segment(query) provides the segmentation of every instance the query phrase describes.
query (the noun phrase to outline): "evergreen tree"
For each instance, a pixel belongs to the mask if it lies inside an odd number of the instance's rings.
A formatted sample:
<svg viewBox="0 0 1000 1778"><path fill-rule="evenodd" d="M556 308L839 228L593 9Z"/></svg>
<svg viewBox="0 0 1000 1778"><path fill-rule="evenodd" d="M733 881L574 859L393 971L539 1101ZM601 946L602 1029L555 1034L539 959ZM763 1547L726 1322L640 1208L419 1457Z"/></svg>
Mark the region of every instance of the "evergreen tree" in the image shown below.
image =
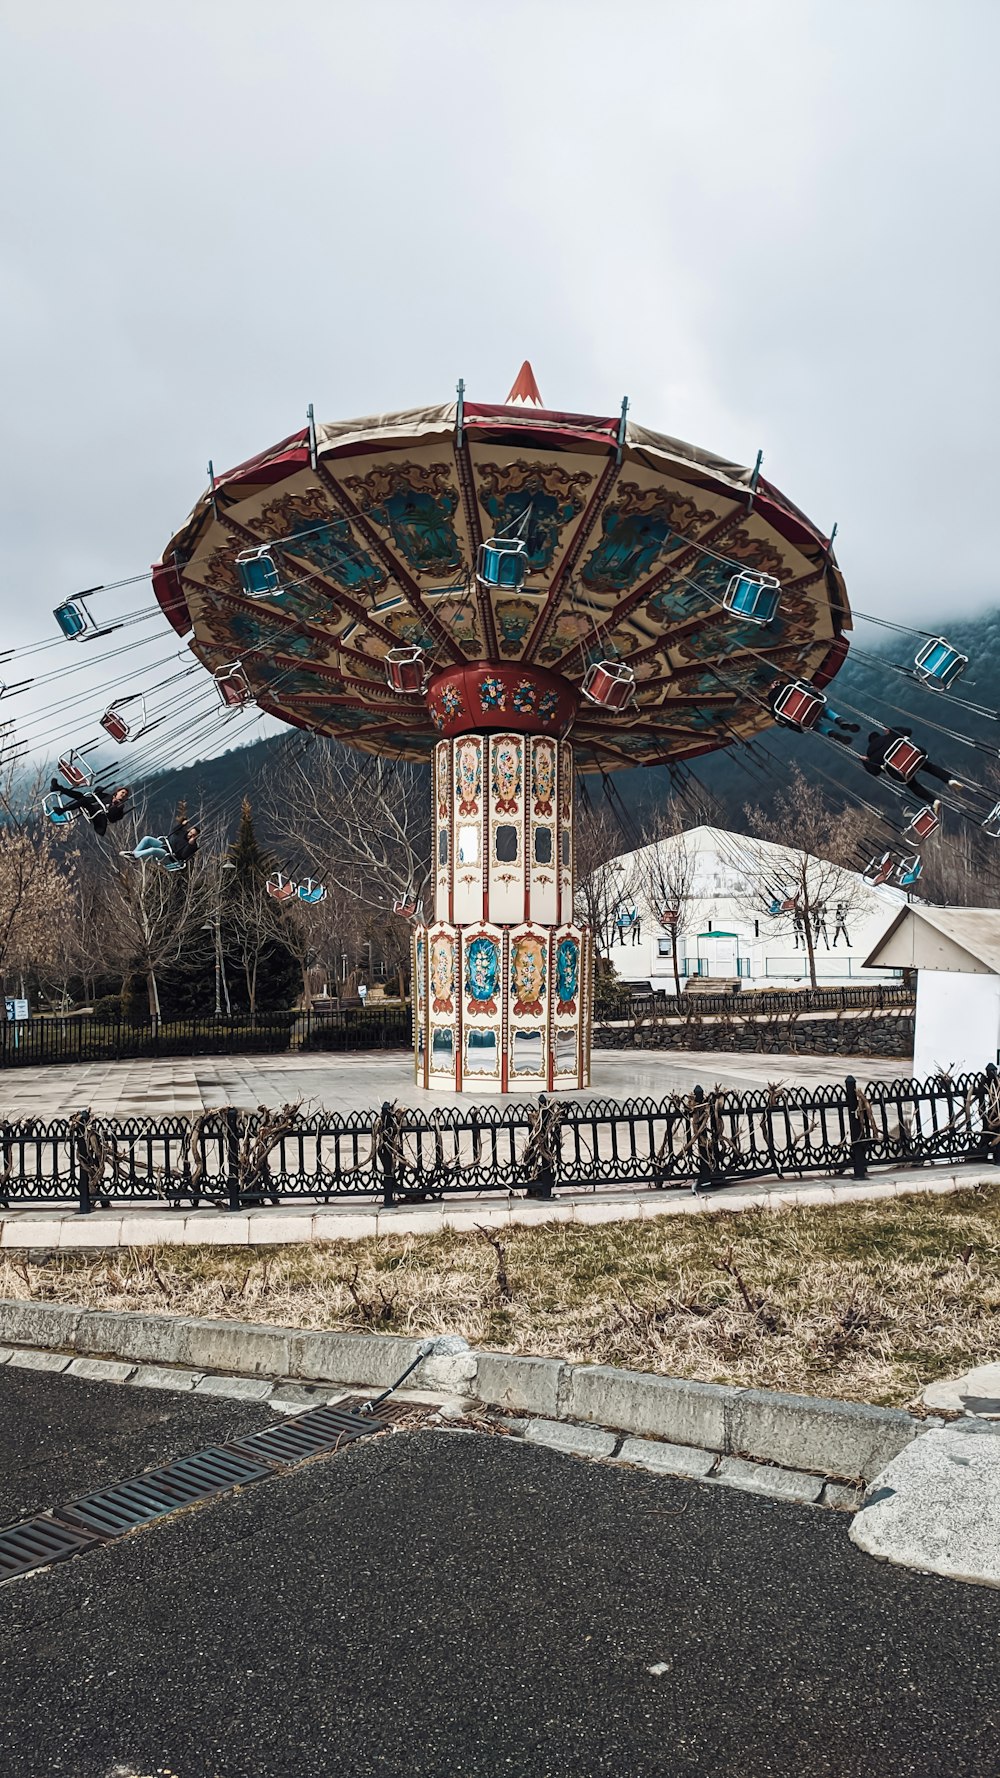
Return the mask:
<svg viewBox="0 0 1000 1778"><path fill-rule="evenodd" d="M257 841L249 799L244 798L236 841L229 848L228 861L234 868L225 875L222 905L223 945L233 1010L264 1012L291 1008L301 985L300 969L293 951L283 939L282 931L287 921L281 906L266 895L265 883L277 866Z"/></svg>

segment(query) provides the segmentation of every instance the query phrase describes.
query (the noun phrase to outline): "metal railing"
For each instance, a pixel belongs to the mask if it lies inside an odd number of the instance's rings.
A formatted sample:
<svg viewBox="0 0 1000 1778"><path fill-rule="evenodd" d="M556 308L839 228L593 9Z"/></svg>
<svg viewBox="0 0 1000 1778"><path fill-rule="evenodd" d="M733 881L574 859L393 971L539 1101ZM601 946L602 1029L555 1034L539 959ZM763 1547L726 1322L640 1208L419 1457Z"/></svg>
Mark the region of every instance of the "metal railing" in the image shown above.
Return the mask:
<svg viewBox="0 0 1000 1778"><path fill-rule="evenodd" d="M73 1204L85 1214L97 1206L158 1202L229 1209L294 1200L370 1199L389 1205L440 1199L451 1194L499 1192L549 1198L557 1189L583 1191L625 1186L701 1189L764 1176L782 1179L818 1174L866 1176L869 1165L919 1166L937 1161L996 1161L1000 1148L1000 1076L992 1063L982 1074L859 1084L850 1076L841 1084L740 1093L699 1087L658 1101L548 1100L420 1110L386 1103L378 1113L212 1110L190 1117L104 1119L85 1112L47 1122L29 1117L0 1119L0 1205Z"/></svg>
<svg viewBox="0 0 1000 1778"><path fill-rule="evenodd" d="M137 1022L97 1019L84 1015L33 1018L17 1022L0 1020L0 1068L56 1063L127 1060L146 1057L276 1053L290 1049L324 1051L383 1048L409 1048L412 1041L411 1009L400 1005L365 1007L358 1005L307 1013L282 1012L217 1019L211 1017Z"/></svg>
<svg viewBox="0 0 1000 1778"><path fill-rule="evenodd" d="M912 1008L915 1003L914 990L897 985L876 984L859 987L835 987L795 990L741 990L714 993L693 991L679 995L622 983L615 997L622 1010L603 1014L605 1018L625 1019L636 1016L650 1016L691 1020L707 1015L735 1016L744 1019L755 1016L794 1016L812 1012L865 1010L884 1010L896 1007Z"/></svg>

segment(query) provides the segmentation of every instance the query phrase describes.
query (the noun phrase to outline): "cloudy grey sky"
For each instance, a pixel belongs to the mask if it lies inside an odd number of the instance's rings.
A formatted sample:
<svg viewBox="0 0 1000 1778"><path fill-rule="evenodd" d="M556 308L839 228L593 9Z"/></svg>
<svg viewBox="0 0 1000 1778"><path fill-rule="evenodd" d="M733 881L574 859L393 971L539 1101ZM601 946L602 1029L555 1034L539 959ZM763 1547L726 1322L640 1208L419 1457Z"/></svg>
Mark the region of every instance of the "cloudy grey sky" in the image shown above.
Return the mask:
<svg viewBox="0 0 1000 1778"><path fill-rule="evenodd" d="M225 467L299 426L308 400L327 419L449 399L461 374L473 399L502 399L523 356L531 357L547 405L613 413L627 392L635 419L747 462L763 445L766 473L823 526L839 520L838 550L853 601L864 610L935 625L998 602L994 543L999 123L994 87L1000 37L997 0L627 0L283 0L5 0L0 10L2 472L0 476L0 648L50 634L52 607L66 592L147 566L203 488L207 458Z"/></svg>

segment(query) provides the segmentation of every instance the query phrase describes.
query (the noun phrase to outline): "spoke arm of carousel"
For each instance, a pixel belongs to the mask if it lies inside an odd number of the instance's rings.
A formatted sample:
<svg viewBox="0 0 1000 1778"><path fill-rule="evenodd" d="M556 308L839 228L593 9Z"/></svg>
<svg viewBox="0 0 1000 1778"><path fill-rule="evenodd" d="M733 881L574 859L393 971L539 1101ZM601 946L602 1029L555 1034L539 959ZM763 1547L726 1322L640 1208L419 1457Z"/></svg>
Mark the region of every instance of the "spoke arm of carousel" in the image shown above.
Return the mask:
<svg viewBox="0 0 1000 1778"><path fill-rule="evenodd" d="M393 555L377 530L357 507L323 461L319 461L317 473L340 511L365 539L370 549L385 569L391 581L398 586L414 614L418 616L455 664L463 663L466 657L451 633L426 603L417 584L403 563Z"/></svg>
<svg viewBox="0 0 1000 1778"><path fill-rule="evenodd" d="M279 539L271 539L272 544L294 563L297 579L319 587L333 604L362 623L367 630L381 638L389 646L394 646L397 640L393 633L372 616L370 609L355 600L319 569L295 556L294 551ZM251 544L259 544L261 540L229 514L220 513L220 522L235 534ZM252 608L259 609L251 597L245 601Z"/></svg>
<svg viewBox="0 0 1000 1778"><path fill-rule="evenodd" d="M619 474L620 466L614 454L608 462L571 538L563 559L555 575L525 650L525 658L535 658L556 614L564 587L568 584L598 517L602 513ZM556 670L563 670L560 662Z"/></svg>

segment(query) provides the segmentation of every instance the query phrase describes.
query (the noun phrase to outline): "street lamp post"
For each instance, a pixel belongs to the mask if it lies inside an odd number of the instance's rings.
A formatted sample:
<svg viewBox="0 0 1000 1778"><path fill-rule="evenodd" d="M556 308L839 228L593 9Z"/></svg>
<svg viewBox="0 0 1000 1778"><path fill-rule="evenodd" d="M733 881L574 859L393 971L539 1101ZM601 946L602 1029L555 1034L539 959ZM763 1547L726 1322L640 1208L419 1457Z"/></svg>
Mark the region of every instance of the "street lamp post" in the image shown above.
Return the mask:
<svg viewBox="0 0 1000 1778"><path fill-rule="evenodd" d="M210 915L209 920L203 924L203 930L213 931L215 966L215 1002L214 1015L217 1020L222 1017L222 995L225 999L225 1010L227 1018L232 1017L231 1002L225 968L221 936L221 878L220 876L216 907ZM223 871L231 871L236 868L234 864L227 862L222 865Z"/></svg>

